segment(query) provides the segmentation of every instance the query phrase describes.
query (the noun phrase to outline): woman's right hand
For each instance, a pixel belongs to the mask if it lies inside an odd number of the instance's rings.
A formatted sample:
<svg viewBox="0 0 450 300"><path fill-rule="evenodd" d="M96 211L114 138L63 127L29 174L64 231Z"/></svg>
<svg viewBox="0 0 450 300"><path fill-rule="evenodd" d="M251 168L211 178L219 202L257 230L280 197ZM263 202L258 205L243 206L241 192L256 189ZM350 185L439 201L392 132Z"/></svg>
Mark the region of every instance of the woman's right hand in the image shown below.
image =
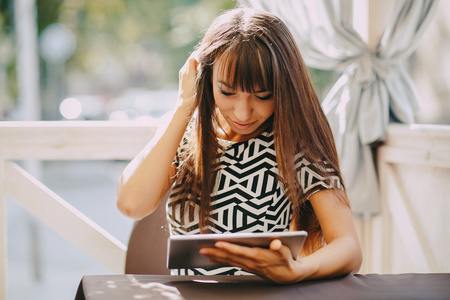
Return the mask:
<svg viewBox="0 0 450 300"><path fill-rule="evenodd" d="M191 115L195 109L195 105L196 89L195 82L197 74L197 67L199 63L195 58L195 51L187 60L184 65L179 72L179 87L178 96L177 107L181 106L189 111Z"/></svg>

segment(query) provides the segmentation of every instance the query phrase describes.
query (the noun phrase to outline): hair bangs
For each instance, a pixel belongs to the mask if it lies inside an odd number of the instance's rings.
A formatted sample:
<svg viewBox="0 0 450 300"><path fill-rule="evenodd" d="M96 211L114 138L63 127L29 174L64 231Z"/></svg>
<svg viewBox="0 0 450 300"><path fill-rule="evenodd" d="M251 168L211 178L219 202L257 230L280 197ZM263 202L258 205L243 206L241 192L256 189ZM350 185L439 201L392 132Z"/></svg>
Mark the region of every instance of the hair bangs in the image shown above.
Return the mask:
<svg viewBox="0 0 450 300"><path fill-rule="evenodd" d="M268 91L273 92L273 71L271 54L268 48L260 41L255 39L237 42L224 51L220 56L221 61L220 68L218 73L222 80L226 82L230 87L236 90L239 89L249 93L263 92Z"/></svg>

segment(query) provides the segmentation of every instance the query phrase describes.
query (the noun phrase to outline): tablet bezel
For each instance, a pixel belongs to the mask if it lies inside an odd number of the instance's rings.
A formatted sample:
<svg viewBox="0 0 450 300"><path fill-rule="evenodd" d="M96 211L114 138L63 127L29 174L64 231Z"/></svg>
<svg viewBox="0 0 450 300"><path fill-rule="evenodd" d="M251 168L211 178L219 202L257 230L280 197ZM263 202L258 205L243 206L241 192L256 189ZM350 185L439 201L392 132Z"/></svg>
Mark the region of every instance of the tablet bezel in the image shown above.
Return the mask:
<svg viewBox="0 0 450 300"><path fill-rule="evenodd" d="M212 262L207 258L200 255L199 250L203 247L214 247L215 242L220 241L225 241L241 245L253 247L269 248L270 242L275 239L280 239L283 244L289 248L294 259L297 258L307 236L306 231L289 231L285 232L251 233L194 234L188 235L171 235L168 240L167 263L167 268L172 269L203 268L211 268L225 266L221 264Z"/></svg>

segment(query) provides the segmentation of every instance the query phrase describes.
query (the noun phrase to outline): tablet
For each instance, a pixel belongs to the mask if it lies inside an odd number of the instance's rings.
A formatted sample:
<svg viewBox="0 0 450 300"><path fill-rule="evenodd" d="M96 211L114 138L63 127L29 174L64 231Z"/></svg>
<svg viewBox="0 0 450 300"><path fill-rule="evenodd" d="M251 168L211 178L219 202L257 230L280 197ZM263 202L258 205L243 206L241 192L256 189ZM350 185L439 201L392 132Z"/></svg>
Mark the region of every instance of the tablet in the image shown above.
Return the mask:
<svg viewBox="0 0 450 300"><path fill-rule="evenodd" d="M169 237L168 241L167 262L167 268L172 269L199 268L204 268L219 267L224 265L214 262L210 262L209 258L204 257L199 254L199 250L203 247L214 247L215 242L219 241L223 241L251 247L269 248L270 242L275 239L280 239L284 245L288 246L294 259L297 258L303 244L307 236L306 231L288 231L286 232L258 233L236 233L214 234L173 235Z"/></svg>

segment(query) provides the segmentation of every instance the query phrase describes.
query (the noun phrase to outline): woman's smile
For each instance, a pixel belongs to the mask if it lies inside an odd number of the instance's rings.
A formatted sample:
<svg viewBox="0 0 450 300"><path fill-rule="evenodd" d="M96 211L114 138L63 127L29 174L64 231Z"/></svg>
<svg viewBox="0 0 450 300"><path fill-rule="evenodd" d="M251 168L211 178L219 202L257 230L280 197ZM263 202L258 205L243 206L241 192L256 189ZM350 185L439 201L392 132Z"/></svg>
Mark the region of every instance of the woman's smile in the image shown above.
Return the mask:
<svg viewBox="0 0 450 300"><path fill-rule="evenodd" d="M238 129L243 130L249 129L251 127L256 123L256 121L248 123L245 123L245 124L237 122L232 120L233 125Z"/></svg>

